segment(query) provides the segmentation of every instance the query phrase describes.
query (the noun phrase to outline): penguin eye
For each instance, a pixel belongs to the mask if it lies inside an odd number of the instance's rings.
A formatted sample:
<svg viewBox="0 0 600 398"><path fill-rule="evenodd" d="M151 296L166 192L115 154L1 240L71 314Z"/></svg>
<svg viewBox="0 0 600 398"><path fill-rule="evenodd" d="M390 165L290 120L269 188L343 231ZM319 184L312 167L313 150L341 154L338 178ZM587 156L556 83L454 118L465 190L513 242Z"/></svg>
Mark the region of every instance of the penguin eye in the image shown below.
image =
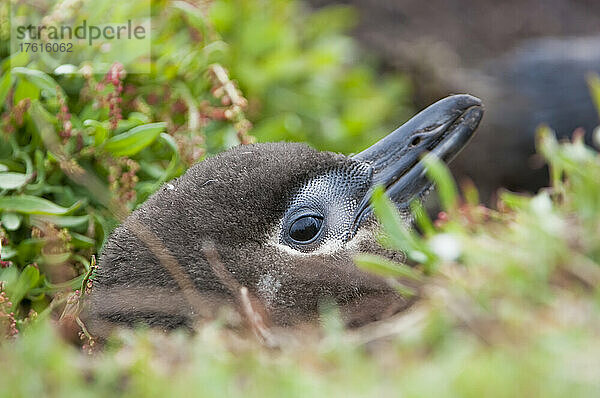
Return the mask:
<svg viewBox="0 0 600 398"><path fill-rule="evenodd" d="M297 242L306 243L312 241L318 234L321 229L324 218L316 216L310 215L308 216L304 216L294 221L289 230L289 235L293 240Z"/></svg>

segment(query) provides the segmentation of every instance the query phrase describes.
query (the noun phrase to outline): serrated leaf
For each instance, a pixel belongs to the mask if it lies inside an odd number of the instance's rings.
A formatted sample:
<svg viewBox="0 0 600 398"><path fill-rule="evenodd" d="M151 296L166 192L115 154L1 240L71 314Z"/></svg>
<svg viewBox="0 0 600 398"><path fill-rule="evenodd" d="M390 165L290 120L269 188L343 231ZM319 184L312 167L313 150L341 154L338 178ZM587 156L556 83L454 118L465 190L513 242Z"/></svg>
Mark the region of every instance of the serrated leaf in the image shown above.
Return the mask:
<svg viewBox="0 0 600 398"><path fill-rule="evenodd" d="M37 214L60 215L65 215L75 210L81 206L82 201L77 202L68 208L57 205L52 202L42 198L26 195L17 195L19 196L0 197L0 210L5 211L9 211L26 214Z"/></svg>
<svg viewBox="0 0 600 398"><path fill-rule="evenodd" d="M162 122L138 126L126 132L110 138L105 142L104 150L115 156L130 156L137 153L154 142L154 141L166 127L166 123Z"/></svg>

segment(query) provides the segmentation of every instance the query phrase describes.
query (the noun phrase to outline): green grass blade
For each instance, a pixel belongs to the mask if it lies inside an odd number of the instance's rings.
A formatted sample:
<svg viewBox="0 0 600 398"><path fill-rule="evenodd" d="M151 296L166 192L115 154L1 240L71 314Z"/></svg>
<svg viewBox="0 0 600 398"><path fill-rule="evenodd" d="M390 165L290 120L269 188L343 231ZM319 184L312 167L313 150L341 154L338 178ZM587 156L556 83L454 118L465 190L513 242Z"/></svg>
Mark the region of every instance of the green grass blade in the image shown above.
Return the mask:
<svg viewBox="0 0 600 398"><path fill-rule="evenodd" d="M107 140L104 146L104 150L115 156L130 156L136 154L154 142L158 138L160 134L166 127L166 123L162 122L157 123L152 123L136 127L124 133L114 136Z"/></svg>
<svg viewBox="0 0 600 398"><path fill-rule="evenodd" d="M357 255L354 259L356 265L361 269L385 277L403 277L415 280L420 280L421 278L419 274L413 269L407 265L395 262L380 256L366 253Z"/></svg>
<svg viewBox="0 0 600 398"><path fill-rule="evenodd" d="M427 175L436 185L441 204L443 209L450 212L456 209L458 201L458 194L455 182L448 168L442 160L430 153L425 156L422 160L426 166L426 171Z"/></svg>
<svg viewBox="0 0 600 398"><path fill-rule="evenodd" d="M57 205L50 201L39 197L24 195L17 195L19 196L4 197L0 197L0 210L5 211L9 211L26 214L66 215L72 212L81 206L83 202L79 201L67 208Z"/></svg>

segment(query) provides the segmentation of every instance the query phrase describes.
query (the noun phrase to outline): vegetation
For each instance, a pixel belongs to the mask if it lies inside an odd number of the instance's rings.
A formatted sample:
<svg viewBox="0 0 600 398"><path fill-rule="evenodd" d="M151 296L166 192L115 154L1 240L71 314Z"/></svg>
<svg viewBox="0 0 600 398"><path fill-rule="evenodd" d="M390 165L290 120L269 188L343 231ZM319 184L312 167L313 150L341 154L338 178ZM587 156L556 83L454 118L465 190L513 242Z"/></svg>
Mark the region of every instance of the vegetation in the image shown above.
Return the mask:
<svg viewBox="0 0 600 398"><path fill-rule="evenodd" d="M0 45L6 56L1 65L0 215L2 241L0 275L0 396L104 396L117 393L126 396L396 396L597 396L600 391L600 207L600 155L576 137L572 143L557 143L549 127L539 129L537 147L551 169L550 187L531 197L503 192L496 211L479 205L476 188L465 184L459 192L446 168L434 158L427 158L429 177L435 181L444 211L432 222L417 203L413 207L418 232L406 229L382 191L373 196L376 213L383 226L382 242L422 265L412 268L369 256L357 257L357 264L374 272L421 279L420 301L410 310L388 321L345 332L334 310L324 313L320 338L305 333L281 335L279 348L266 349L249 336L242 339L219 322L202 325L195 336L159 334L148 330L124 331L92 355L66 340L54 321L71 289L86 287L83 279L90 266L90 260L120 218L136 207L163 182L182 173L192 163L241 141L290 139L306 140L321 148L352 151L374 140L407 112L388 107L405 101L405 85L398 79L377 80L373 68L352 63L353 42L342 34L352 11L339 7L310 14L297 2L281 1L266 9L261 1L217 1L207 9L183 3L156 2L153 7L158 33L153 39L152 73L135 75L115 63L102 75L93 74L97 64L80 65L83 75L41 73L43 60L29 60L8 52L6 43ZM600 108L600 80L591 76L590 86Z"/></svg>

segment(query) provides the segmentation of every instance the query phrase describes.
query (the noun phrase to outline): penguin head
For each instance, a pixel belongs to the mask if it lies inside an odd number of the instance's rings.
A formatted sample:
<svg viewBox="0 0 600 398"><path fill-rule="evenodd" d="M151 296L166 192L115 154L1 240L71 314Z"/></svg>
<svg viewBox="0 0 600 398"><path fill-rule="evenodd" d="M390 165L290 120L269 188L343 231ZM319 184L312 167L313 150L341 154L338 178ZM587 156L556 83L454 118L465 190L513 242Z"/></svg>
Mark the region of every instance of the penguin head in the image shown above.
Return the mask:
<svg viewBox="0 0 600 398"><path fill-rule="evenodd" d="M372 210L369 203L373 189L378 185L385 187L387 193L408 221L410 201L422 199L431 188L431 184L425 177L425 167L419 158L431 151L447 163L464 147L478 125L483 112L481 102L473 96L457 95L442 100L431 106L371 147L356 155L347 157L324 153L322 158L330 157L333 161L316 173L306 178L293 192L287 200L286 207L278 227L278 243L295 251L309 254L332 253L343 248L356 237L363 228L370 228L373 223Z"/></svg>
<svg viewBox="0 0 600 398"><path fill-rule="evenodd" d="M272 143L238 146L195 165L182 176L166 184L128 218L109 238L102 253L91 299L91 320L132 324L139 322L165 327L189 325L196 311L182 292L186 280L200 296L206 298L206 308L218 308L223 304L237 305L239 288L244 287L261 303L274 323L288 325L313 318L318 315L320 303L328 299L339 306L348 325L359 325L405 308L410 303L381 278L361 271L353 264L353 258L359 251L380 254L396 260L403 260L403 254L387 251L376 242L377 223L372 214L369 197L376 186L382 186L401 211L406 213L411 200L421 197L430 189L420 157L430 151L447 162L464 146L477 127L483 111L480 100L467 95L456 95L439 101L372 146L353 156L318 151L299 143ZM164 255L173 258L176 268L164 266ZM218 257L206 252L207 243Z"/></svg>

